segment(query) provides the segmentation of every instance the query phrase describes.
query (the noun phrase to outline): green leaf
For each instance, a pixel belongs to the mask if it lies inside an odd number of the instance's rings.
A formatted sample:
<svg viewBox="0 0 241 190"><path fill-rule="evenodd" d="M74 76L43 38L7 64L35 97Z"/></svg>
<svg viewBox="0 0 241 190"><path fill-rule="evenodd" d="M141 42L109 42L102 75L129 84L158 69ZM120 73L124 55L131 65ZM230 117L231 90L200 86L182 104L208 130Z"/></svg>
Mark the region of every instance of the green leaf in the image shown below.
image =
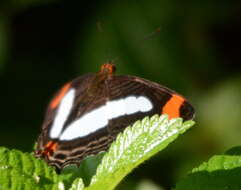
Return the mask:
<svg viewBox="0 0 241 190"><path fill-rule="evenodd" d="M68 190L80 190L84 189L84 184L82 179L81 178L77 178L73 183L70 189Z"/></svg>
<svg viewBox="0 0 241 190"><path fill-rule="evenodd" d="M241 188L241 156L237 155L216 155L211 158L208 162L205 162L198 167L194 169L193 170L187 177L180 181L177 185L176 190L195 190L199 189L206 190L240 190Z"/></svg>
<svg viewBox="0 0 241 190"><path fill-rule="evenodd" d="M183 133L193 125L194 125L194 121L189 121L182 123L182 118L173 119L169 121L167 115L160 116L156 115L150 118L146 117L142 121L138 121L131 127L126 128L122 134L118 135L116 140L111 146L108 152L103 156L102 163L98 166L96 174L92 179L90 186L87 189L91 190L96 189L103 189L107 190L114 189L119 182L129 173L136 167L155 154L163 149L169 144L176 139L179 135Z"/></svg>
<svg viewBox="0 0 241 190"><path fill-rule="evenodd" d="M100 163L102 159L104 152L98 154L93 156L89 156L82 161L79 167L78 167L75 165L70 165L64 168L61 172L61 176L70 175L71 175L71 179L68 181L70 182L74 181L77 178L81 178L84 184L89 185L90 183L91 178L93 177L96 172L97 167Z"/></svg>
<svg viewBox="0 0 241 190"><path fill-rule="evenodd" d="M17 150L10 150L4 147L0 147L0 189L9 190L21 189L30 190L37 189L41 190L46 189L46 190L64 189L64 184L60 179L53 168L49 167L43 160L36 159L32 154L27 153L23 153ZM62 180L67 180L66 175L64 179L62 175Z"/></svg>
<svg viewBox="0 0 241 190"><path fill-rule="evenodd" d="M141 121L136 122L132 127L127 127L123 133L119 135L116 140L111 146L108 153L105 154L100 165L97 167L103 155L102 153L95 157L89 157L83 162L80 168L74 166L70 166L64 169L60 175L55 172L54 168L48 166L45 161L35 158L32 154L26 153L16 150L10 150L0 146L0 189L8 190L23 189L31 190L35 189L39 190L46 189L50 190L61 189L79 190L84 189L84 181L87 185L91 179L90 185L87 189L112 189L132 170L137 166L159 151L164 148L178 136L192 126L195 123L191 121L183 123L181 118L169 121L166 115L160 117L156 115L151 118L146 117ZM96 172L97 173L91 180L92 176Z"/></svg>
<svg viewBox="0 0 241 190"><path fill-rule="evenodd" d="M145 179L141 181L136 188L136 190L162 190L164 189L160 187L153 182L149 180Z"/></svg>

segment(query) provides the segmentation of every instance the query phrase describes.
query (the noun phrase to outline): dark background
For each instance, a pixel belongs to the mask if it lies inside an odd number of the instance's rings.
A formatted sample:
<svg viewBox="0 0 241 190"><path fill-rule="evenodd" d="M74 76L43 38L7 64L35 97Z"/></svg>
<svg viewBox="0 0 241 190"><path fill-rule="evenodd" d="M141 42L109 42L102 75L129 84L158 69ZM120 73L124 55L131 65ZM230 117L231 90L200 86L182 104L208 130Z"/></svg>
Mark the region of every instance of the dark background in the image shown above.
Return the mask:
<svg viewBox="0 0 241 190"><path fill-rule="evenodd" d="M134 189L140 187L147 179L158 186L167 189L174 187L177 181L184 176L192 169L215 154L220 154L228 149L241 143L241 19L241 1L218 1L214 0L204 1L199 0L187 1L157 1L153 0L145 1L97 1L23 0L11 0L9 1L0 1L0 77L1 87L0 110L1 122L0 145L21 150L31 152L35 141L39 133L46 107L50 98L62 84L84 73L98 71L100 65L109 60L115 60L118 74L126 74L135 75L152 80L167 86L182 94L190 100L196 109L196 125L165 150L138 168L121 183L119 189Z"/></svg>

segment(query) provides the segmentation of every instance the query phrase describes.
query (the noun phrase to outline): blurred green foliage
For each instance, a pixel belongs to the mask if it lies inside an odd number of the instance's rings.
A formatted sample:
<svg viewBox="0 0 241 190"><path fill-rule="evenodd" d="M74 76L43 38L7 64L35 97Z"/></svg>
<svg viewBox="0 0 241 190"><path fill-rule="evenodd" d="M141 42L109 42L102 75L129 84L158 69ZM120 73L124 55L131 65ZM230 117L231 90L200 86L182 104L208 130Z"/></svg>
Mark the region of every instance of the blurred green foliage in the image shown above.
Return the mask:
<svg viewBox="0 0 241 190"><path fill-rule="evenodd" d="M6 61L8 46L8 38L7 29L8 31L7 20L6 22L5 17L0 18L0 56L1 54L0 59L0 74L2 70Z"/></svg>
<svg viewBox="0 0 241 190"><path fill-rule="evenodd" d="M38 135L46 106L53 93L64 83L83 73L98 71L100 65L109 60L113 60L117 66L117 73L135 75L152 80L167 86L182 94L190 100L196 109L196 118L197 126L160 154L135 170L118 188L123 189L134 189L142 179L148 179L166 189L173 187L177 180L192 168L214 154L221 153L232 146L240 145L241 141L241 82L240 78L241 70L241 19L241 1L202 1L198 0L190 1L157 1L153 0L147 1L73 1L40 1L34 0L20 1L1 1L0 6L0 78L2 87L1 94L1 122L0 145L5 146L30 151Z"/></svg>
<svg viewBox="0 0 241 190"><path fill-rule="evenodd" d="M200 189L211 190L219 190L224 189L237 190L241 188L240 178L241 176L241 169L240 165L241 161L241 157L236 155L215 155L206 162L202 163L199 167L193 169L191 173L178 183L175 189L178 190L187 190L185 189L192 190ZM240 147L236 147L236 153L238 153L237 151L239 148L239 155L240 153Z"/></svg>

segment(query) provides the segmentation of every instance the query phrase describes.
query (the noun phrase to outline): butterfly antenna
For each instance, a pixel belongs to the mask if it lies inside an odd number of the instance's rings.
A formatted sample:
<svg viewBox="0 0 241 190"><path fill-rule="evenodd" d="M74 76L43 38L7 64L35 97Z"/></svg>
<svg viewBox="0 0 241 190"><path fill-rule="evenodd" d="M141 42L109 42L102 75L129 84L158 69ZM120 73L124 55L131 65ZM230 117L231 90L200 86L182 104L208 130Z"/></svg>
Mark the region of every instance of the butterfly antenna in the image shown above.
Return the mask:
<svg viewBox="0 0 241 190"><path fill-rule="evenodd" d="M113 53L111 52L111 48L112 49L110 45L109 46L105 48L106 56L106 62L111 63L117 62L116 61L120 58L118 57L113 58ZM105 32L103 28L103 23L101 21L97 21L96 23L96 27L98 32L101 33L102 38L105 43L107 40L107 36L106 38Z"/></svg>
<svg viewBox="0 0 241 190"><path fill-rule="evenodd" d="M146 35L143 39L139 40L139 44L140 43L147 40L151 39L157 35L157 34L161 32L161 27L159 27L152 32Z"/></svg>

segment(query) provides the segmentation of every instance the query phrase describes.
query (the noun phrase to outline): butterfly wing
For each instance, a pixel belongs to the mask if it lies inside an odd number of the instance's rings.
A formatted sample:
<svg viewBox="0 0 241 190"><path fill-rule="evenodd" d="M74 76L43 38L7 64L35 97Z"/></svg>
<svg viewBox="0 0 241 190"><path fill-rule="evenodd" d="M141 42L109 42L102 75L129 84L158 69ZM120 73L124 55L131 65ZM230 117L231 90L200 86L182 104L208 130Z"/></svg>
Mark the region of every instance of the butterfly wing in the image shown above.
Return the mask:
<svg viewBox="0 0 241 190"><path fill-rule="evenodd" d="M78 78L64 86L51 102L47 112L40 136L38 140L38 146L36 156L44 156L46 161L57 168L60 169L70 164L79 164L84 157L98 153L107 149L112 141L115 139L119 132L123 131L127 126L140 119L146 116L151 116L155 114L160 114L164 113L168 114L170 118L178 117L182 117L186 120L191 119L194 114L194 109L182 96L167 88L156 83L134 76L118 76L112 75L100 82L97 74L88 74ZM62 128L55 124L57 115L61 114L60 120L66 116ZM64 114L67 111L68 115L58 113L62 109Z"/></svg>
<svg viewBox="0 0 241 190"><path fill-rule="evenodd" d="M191 120L194 116L194 109L190 103L183 97L175 92L166 87L160 85L154 82L134 76L130 76L126 75L122 76L114 76L108 80L109 99L113 100L125 98L129 96L133 96L140 97L140 96L147 97L153 105L153 108L147 112L138 112L134 114L129 115L125 115L110 121L108 126L113 136L114 136L124 129L125 127L142 118L146 116L151 116L155 114L165 114L169 115L170 120L172 118L181 117L185 120Z"/></svg>
<svg viewBox="0 0 241 190"><path fill-rule="evenodd" d="M42 130L37 142L37 148L34 154L38 157L44 157L48 164L60 169L69 164L78 164L82 159L84 157L91 154L96 154L96 150L99 146L99 149L103 151L106 146L104 144L108 143L108 135L107 128L103 128L99 130L94 134L89 134L82 138L80 134L84 132L81 129L75 133L71 135L74 136L79 134L79 138L75 138L67 140L60 139L62 134L69 129L71 130L71 124L72 124L84 115L94 109L100 106L106 102L107 96L104 83L99 84L97 88L93 90L89 90L90 85L97 75L95 73L91 73L80 77L66 84L54 97L50 103L48 107L42 127ZM66 98L69 94L70 90L75 92L71 108L69 112L68 116L64 122L61 129L57 135L51 137L51 129L53 132L53 128L57 128L54 122L56 119L57 115L61 115L62 118L64 114L58 113L59 112L65 112L67 108L70 103ZM82 128L87 128L90 126L82 126ZM66 105L63 104L66 100ZM55 107L51 106L57 104ZM58 104L54 103L58 101ZM65 87L68 86L68 89ZM95 121L95 118L92 119ZM104 148L101 148L102 145Z"/></svg>

